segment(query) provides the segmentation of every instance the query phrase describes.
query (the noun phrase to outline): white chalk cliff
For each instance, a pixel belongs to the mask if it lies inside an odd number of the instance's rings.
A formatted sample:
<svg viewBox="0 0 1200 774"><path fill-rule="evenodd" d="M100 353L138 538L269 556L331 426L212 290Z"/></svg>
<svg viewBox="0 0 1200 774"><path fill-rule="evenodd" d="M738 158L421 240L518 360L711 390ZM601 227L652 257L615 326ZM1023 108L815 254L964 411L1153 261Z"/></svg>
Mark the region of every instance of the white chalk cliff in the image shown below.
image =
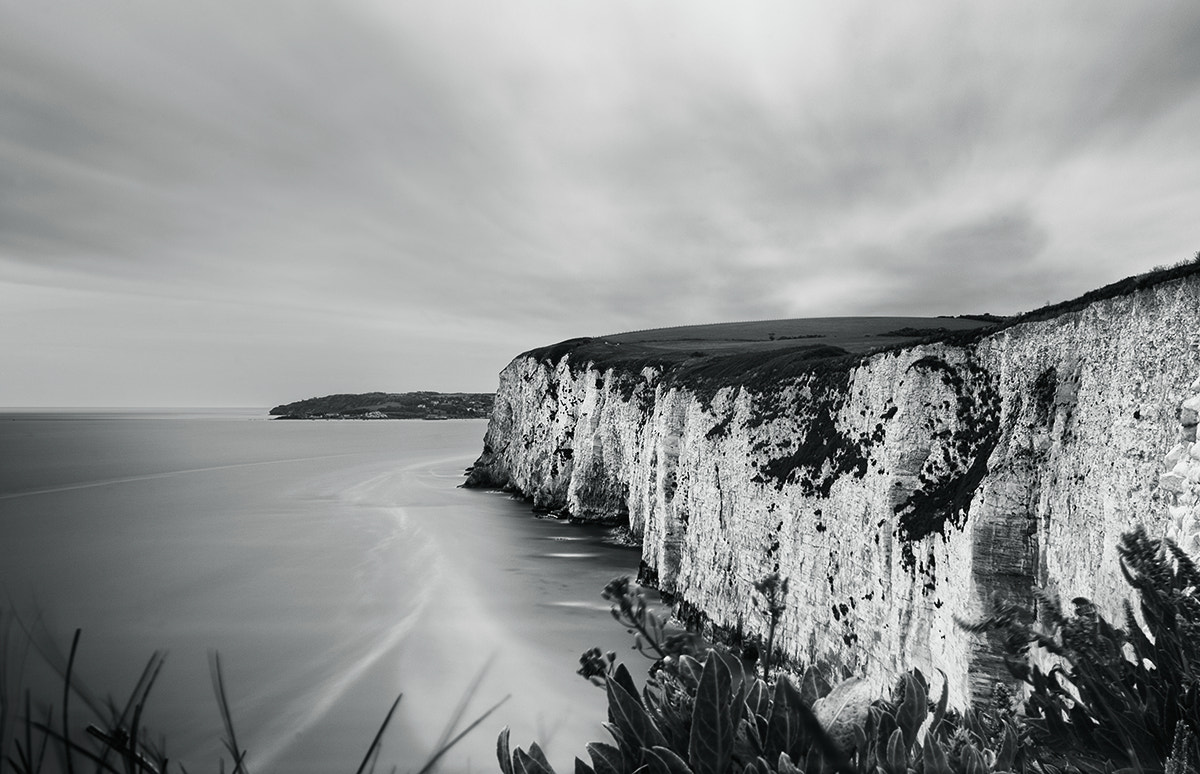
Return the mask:
<svg viewBox="0 0 1200 774"><path fill-rule="evenodd" d="M996 644L963 630L954 619L981 619L998 597L1034 608L1033 586L1064 598L1088 597L1114 616L1131 592L1119 574L1118 535L1141 522L1152 535L1188 536L1197 532L1200 456L1195 440L1199 358L1188 340L1200 317L1200 274L1183 275L1074 306L1047 319L1030 319L969 340L918 345L778 379L688 381L669 368L618 362L595 354L606 342L568 343L520 355L503 371L485 443L471 483L517 490L539 506L583 519L624 521L642 541L643 575L712 624L764 639L767 623L752 585L772 571L790 579L785 611L775 643L793 661L845 665L877 681L911 666L947 672L952 700L959 705L990 690L992 678L1005 674Z"/></svg>

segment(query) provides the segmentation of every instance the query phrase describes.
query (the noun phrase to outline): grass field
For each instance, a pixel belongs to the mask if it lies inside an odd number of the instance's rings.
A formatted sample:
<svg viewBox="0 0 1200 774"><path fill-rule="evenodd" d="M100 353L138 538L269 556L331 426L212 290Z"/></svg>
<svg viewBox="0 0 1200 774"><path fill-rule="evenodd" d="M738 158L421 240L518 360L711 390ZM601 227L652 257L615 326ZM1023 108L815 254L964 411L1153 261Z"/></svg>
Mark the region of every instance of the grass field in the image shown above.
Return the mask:
<svg viewBox="0 0 1200 774"><path fill-rule="evenodd" d="M844 372L867 353L921 341L963 335L994 326L990 321L963 318L891 317L839 317L723 323L636 331L593 338L573 339L524 353L544 363L555 365L568 355L572 372L589 366L601 372L611 369L636 377L619 383L627 399L636 388L637 376L646 367L656 368L670 381L709 397L722 387L736 385L755 391L774 390L782 380L817 371Z"/></svg>
<svg viewBox="0 0 1200 774"><path fill-rule="evenodd" d="M648 348L672 351L699 349L712 354L792 348L804 344L833 346L857 354L892 345L919 340L945 332L970 330L986 326L990 323L975 319L940 317L826 317L722 323L653 329L602 336L600 340L623 344L637 344Z"/></svg>

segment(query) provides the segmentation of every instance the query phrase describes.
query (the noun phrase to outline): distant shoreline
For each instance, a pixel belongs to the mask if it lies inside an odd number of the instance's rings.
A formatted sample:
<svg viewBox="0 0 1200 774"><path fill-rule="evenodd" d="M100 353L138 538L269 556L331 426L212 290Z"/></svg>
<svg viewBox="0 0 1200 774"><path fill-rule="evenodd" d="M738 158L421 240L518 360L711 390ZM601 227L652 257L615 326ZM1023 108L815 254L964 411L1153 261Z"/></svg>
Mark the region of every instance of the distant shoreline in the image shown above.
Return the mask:
<svg viewBox="0 0 1200 774"><path fill-rule="evenodd" d="M303 416L293 415L270 416L270 421L285 420L310 421L339 421L343 420L358 421L389 420L449 421L453 420L485 418L476 416L405 416L375 415L332 414L328 415Z"/></svg>
<svg viewBox="0 0 1200 774"><path fill-rule="evenodd" d="M274 419L307 420L370 420L403 419L439 420L460 419L480 419L489 417L494 399L494 393L443 393L422 391L405 393L385 393L339 394L307 399L274 407L268 413Z"/></svg>

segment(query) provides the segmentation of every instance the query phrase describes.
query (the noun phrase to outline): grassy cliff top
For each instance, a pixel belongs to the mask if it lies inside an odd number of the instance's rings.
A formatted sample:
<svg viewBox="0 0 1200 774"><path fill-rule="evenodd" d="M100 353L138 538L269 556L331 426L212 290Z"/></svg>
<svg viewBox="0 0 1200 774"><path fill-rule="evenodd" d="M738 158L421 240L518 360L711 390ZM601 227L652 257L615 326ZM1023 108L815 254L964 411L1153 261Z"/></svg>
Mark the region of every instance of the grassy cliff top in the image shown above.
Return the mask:
<svg viewBox="0 0 1200 774"><path fill-rule="evenodd" d="M1200 253L1195 260L1127 278L1072 299L1008 318L985 314L954 317L832 317L723 323L662 328L569 340L522 354L556 366L569 353L572 370L587 367L636 374L646 367L660 368L673 382L701 389L739 384L754 389L768 389L782 379L816 371L844 370L868 354L938 341L964 345L1016 324L1052 319L1082 309L1094 303L1131 294L1200 273Z"/></svg>
<svg viewBox="0 0 1200 774"><path fill-rule="evenodd" d="M674 327L631 332L604 336L603 340L624 344L642 344L669 351L702 348L714 353L777 350L792 348L800 344L818 344L840 348L851 353L865 353L883 346L959 331L975 329L1004 321L1002 317L987 315L973 315L958 317L830 317L738 322Z"/></svg>
<svg viewBox="0 0 1200 774"><path fill-rule="evenodd" d="M1004 318L974 316L970 317L842 317L757 321L688 326L638 331L593 338L574 339L523 353L544 363L556 364L569 354L572 368L582 368L589 364L601 371L610 369L633 374L648 366L663 370L676 382L694 387L739 384L762 388L799 373L856 362L862 355L886 348L990 327Z"/></svg>

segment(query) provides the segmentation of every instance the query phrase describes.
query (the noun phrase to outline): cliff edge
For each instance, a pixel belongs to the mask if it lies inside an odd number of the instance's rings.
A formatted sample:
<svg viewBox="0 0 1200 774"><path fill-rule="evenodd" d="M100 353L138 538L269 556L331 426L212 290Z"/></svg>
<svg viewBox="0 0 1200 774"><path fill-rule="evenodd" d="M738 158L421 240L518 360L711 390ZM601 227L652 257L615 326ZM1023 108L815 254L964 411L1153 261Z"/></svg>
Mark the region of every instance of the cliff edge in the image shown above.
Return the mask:
<svg viewBox="0 0 1200 774"><path fill-rule="evenodd" d="M507 488L530 498L535 505L581 519L625 523L642 542L642 576L676 598L678 612L741 637L765 638L767 622L752 585L772 571L789 578L787 607L774 640L785 659L851 669L879 681L909 666L946 672L952 700L959 705L988 694L995 679L1006 677L998 643L965 632L954 620L983 618L999 599L1036 610L1035 586L1065 599L1088 596L1108 615L1119 615L1126 592L1115 549L1119 534L1140 522L1154 535L1176 534L1196 503L1184 459L1195 439L1195 411L1179 413L1200 362L1189 342L1200 315L1200 267L1192 264L1109 286L1076 300L980 330L944 331L933 339L869 354L848 353L815 339L748 354L649 350L615 339L579 339L519 355L503 370L482 454L468 483ZM1178 470L1158 485L1167 453Z"/></svg>

